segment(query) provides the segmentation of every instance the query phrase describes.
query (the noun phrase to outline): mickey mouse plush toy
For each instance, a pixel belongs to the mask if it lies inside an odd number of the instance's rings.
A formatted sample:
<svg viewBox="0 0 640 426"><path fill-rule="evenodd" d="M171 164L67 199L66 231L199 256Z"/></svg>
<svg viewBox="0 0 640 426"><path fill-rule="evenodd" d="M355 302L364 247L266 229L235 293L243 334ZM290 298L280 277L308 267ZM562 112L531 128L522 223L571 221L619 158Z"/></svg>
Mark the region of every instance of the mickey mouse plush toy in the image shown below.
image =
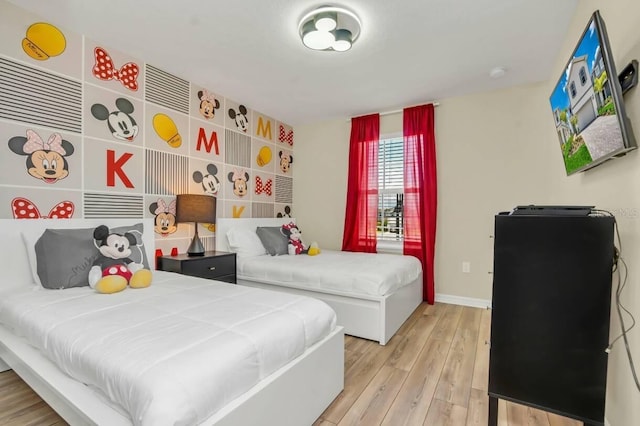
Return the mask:
<svg viewBox="0 0 640 426"><path fill-rule="evenodd" d="M100 293L110 294L124 290L128 285L132 288L144 288L150 286L152 276L151 271L147 269L141 264L133 262L129 257L131 253L130 245L136 245L136 238L132 233L119 234L110 232L108 227L103 224L94 229L93 236L100 254L95 260L89 274L89 285Z"/></svg>
<svg viewBox="0 0 640 426"><path fill-rule="evenodd" d="M288 254L291 255L308 254L309 256L313 256L319 254L320 250L318 246L315 242L308 246L303 243L301 236L302 233L297 226L292 221L291 223L283 225L281 229L282 234L288 237Z"/></svg>

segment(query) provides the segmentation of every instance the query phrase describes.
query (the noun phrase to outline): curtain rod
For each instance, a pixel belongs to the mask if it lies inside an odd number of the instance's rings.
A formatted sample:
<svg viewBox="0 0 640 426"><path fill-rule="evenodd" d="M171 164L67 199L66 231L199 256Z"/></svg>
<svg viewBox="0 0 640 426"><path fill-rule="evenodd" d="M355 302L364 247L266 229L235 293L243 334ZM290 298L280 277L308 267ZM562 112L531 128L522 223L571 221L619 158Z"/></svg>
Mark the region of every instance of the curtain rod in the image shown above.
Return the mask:
<svg viewBox="0 0 640 426"><path fill-rule="evenodd" d="M380 116L383 116L395 114L403 112L403 109L399 109L397 110L387 111L379 113ZM439 102L430 102L434 107L438 107L440 105ZM347 121L351 121L352 116L351 118L347 119ZM368 114L362 114L365 115L370 115Z"/></svg>

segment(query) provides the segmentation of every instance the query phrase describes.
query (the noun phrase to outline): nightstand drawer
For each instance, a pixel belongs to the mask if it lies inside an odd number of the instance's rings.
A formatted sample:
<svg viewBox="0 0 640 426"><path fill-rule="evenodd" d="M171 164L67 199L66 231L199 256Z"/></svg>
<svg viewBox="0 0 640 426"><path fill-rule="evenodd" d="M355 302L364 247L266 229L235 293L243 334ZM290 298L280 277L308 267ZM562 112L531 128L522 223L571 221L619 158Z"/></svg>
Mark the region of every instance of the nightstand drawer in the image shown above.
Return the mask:
<svg viewBox="0 0 640 426"><path fill-rule="evenodd" d="M182 267L182 274L191 275L200 277L213 279L227 275L235 275L236 271L235 256L219 256L212 258L194 259L184 263Z"/></svg>
<svg viewBox="0 0 640 426"><path fill-rule="evenodd" d="M181 254L173 256L162 256L158 258L158 269L169 272L174 272L186 275L210 279L232 283L236 284L236 257L235 253L216 251L208 251L202 256L189 256L186 254Z"/></svg>

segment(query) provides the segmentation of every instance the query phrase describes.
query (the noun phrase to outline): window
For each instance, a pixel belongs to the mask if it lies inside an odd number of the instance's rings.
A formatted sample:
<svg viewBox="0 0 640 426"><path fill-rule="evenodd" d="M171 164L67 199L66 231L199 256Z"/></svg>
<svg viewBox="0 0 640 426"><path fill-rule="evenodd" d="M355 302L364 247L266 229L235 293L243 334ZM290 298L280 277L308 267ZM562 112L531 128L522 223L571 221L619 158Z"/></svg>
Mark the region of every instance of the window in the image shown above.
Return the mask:
<svg viewBox="0 0 640 426"><path fill-rule="evenodd" d="M378 188L379 193L378 204L377 237L378 241L403 241L403 201L404 179L404 142L402 136L395 137L381 138L379 145L378 168L379 181Z"/></svg>
<svg viewBox="0 0 640 426"><path fill-rule="evenodd" d="M585 68L583 67L581 67L579 72L579 76L581 83L582 87L583 86L585 85L587 80Z"/></svg>
<svg viewBox="0 0 640 426"><path fill-rule="evenodd" d="M571 98L575 98L576 94L577 94L576 87L574 82L571 82L570 87Z"/></svg>

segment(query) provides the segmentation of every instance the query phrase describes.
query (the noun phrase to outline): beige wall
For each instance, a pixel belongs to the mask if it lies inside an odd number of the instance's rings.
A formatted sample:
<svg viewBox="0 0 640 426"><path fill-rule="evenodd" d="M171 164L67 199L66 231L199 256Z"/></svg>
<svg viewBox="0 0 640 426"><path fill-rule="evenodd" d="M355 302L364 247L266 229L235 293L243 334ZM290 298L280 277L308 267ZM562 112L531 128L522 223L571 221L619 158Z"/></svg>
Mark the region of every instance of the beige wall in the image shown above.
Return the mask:
<svg viewBox="0 0 640 426"><path fill-rule="evenodd" d="M555 203L592 203L598 207L610 209L616 214L622 241L623 255L629 267L629 279L621 299L624 305L632 312L636 319L640 319L640 154L637 150L620 159L608 162L594 169L569 178L553 176L549 202ZM556 63L554 77L559 75L593 11L599 9L606 25L616 65L619 71L632 59L640 59L640 33L637 26L640 21L640 3L635 0L617 0L604 2L595 0L584 0L578 3L578 8L569 31L562 45L562 52ZM619 341L610 355L608 381L606 417L612 426L640 425L640 393L635 387L622 341ZM636 88L625 95L625 105L637 139L640 140L640 89ZM629 336L636 364L640 369L640 328L636 327ZM620 331L617 315L612 308L612 318L611 337L617 336ZM555 82L550 81L545 88L545 92L550 93Z"/></svg>
<svg viewBox="0 0 640 426"><path fill-rule="evenodd" d="M623 244L623 255L630 268L629 281L622 298L626 307L640 320L640 170L640 157L637 151L584 173L566 177L553 123L548 97L592 12L599 8L607 26L617 67L621 69L633 58L640 59L640 33L636 30L640 17L640 3L630 0L609 1L585 0L580 2L566 38L559 41L562 51L547 82L500 91L442 100L435 113L439 187L436 253L436 293L490 300L491 286L493 214L520 204L592 204L616 213ZM325 248L341 248L344 217L350 122L346 119L297 127L295 197L294 212L308 240L316 240ZM622 343L618 342L610 356L606 420L613 426L640 425L640 393L635 389ZM640 140L640 89L636 88L625 96L627 110L636 134ZM382 117L381 134L401 131L401 114ZM630 332L630 340L636 363L640 364L640 326ZM618 335L620 328L615 313L612 309L612 337ZM461 261L471 261L471 274L461 273Z"/></svg>

